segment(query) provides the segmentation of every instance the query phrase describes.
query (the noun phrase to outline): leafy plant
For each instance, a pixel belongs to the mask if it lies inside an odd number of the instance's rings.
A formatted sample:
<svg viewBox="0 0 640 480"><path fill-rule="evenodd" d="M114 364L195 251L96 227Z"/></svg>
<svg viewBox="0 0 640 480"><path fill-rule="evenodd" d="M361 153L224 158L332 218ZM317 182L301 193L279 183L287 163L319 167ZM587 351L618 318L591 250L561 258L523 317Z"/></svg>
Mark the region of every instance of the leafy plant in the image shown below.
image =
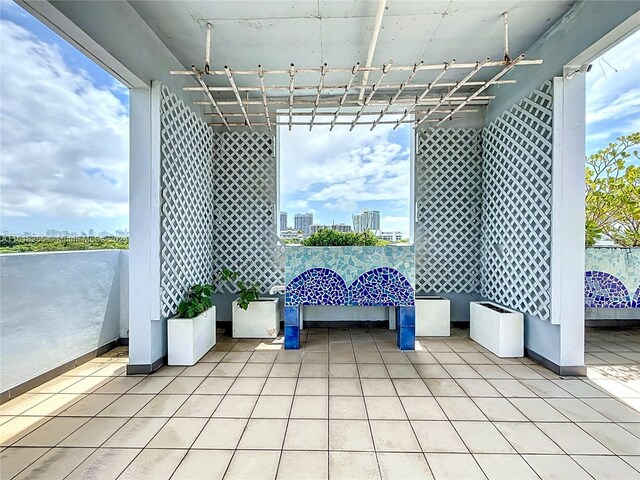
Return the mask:
<svg viewBox="0 0 640 480"><path fill-rule="evenodd" d="M238 291L239 297L237 301L239 307L246 311L251 302L257 300L259 295L259 284L246 284L242 281L236 281L240 274L224 267L220 275L221 281L225 283L236 282L235 285Z"/></svg>
<svg viewBox="0 0 640 480"><path fill-rule="evenodd" d="M301 243L305 246L377 246L384 245L387 243L374 236L371 231L367 231L359 233L353 232L341 232L329 229L321 229L307 238Z"/></svg>
<svg viewBox="0 0 640 480"><path fill-rule="evenodd" d="M586 163L586 194L585 198L586 212L586 233L585 242L588 247L594 245L603 234L619 245L627 247L640 246L640 167L626 162L640 159L638 151L632 149L640 144L640 131L626 136L619 137L616 143L611 143L605 148L587 158Z"/></svg>
<svg viewBox="0 0 640 480"><path fill-rule="evenodd" d="M208 284L196 284L191 289L188 295L188 298L180 303L178 309L178 313L185 318L193 318L198 316L212 306L211 296L213 292L213 286Z"/></svg>
<svg viewBox="0 0 640 480"><path fill-rule="evenodd" d="M33 236L34 237L22 237L6 235L0 235L0 253L41 252L58 251L93 250L102 249L129 249L129 239L126 237L57 237L59 238Z"/></svg>

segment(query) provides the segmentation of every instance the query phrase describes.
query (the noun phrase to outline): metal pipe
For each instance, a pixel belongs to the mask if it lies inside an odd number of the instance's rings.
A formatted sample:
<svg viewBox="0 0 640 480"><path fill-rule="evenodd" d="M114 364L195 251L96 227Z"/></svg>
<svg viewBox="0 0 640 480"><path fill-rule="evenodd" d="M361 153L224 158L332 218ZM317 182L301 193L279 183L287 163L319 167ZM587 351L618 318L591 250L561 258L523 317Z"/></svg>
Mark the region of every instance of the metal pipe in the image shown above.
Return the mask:
<svg viewBox="0 0 640 480"><path fill-rule="evenodd" d="M379 0L371 39L369 44L365 67L370 67L372 64L375 51L386 5L386 0ZM367 84L369 75L369 70L364 70L362 81L363 86ZM358 98L361 102L363 100L365 92L363 88L361 88Z"/></svg>
<svg viewBox="0 0 640 480"><path fill-rule="evenodd" d="M216 112L221 119L223 123L227 128L230 132L230 128L217 103L209 91L205 89L204 93L208 98L210 102L213 106ZM197 81L201 84L201 86L206 88L206 85L201 76L199 71L196 77ZM191 67L197 72L195 65Z"/></svg>
<svg viewBox="0 0 640 480"><path fill-rule="evenodd" d="M293 102L294 84L295 70L294 65L295 64L291 63L289 73L290 77L289 92L290 93L289 98L289 131L291 131L292 113Z"/></svg>
<svg viewBox="0 0 640 480"><path fill-rule="evenodd" d="M389 100L389 104L382 110L378 118L378 121L382 119L389 109L398 98L404 90L415 75L417 71L417 64L415 64L412 72L402 85L401 84L398 90L394 96ZM377 124L375 121L370 130L371 132Z"/></svg>
<svg viewBox="0 0 640 480"><path fill-rule="evenodd" d="M317 94L310 124L309 128L310 132L312 129L320 99L320 97L323 87L324 82L325 70L327 64L325 63L321 69L320 78L319 83L317 89Z"/></svg>
<svg viewBox="0 0 640 480"><path fill-rule="evenodd" d="M360 65L358 61L355 66L352 67L351 75L348 83L346 87L343 95L341 98L332 123L331 126L330 131L334 130L333 129L339 113L342 107L346 100L346 98L353 82Z"/></svg>
<svg viewBox="0 0 640 480"><path fill-rule="evenodd" d="M260 80L262 99L263 104L265 111L264 113L269 129L270 134L272 131L267 99L266 92L264 84L264 74L261 65L259 65L259 71L258 75Z"/></svg>
<svg viewBox="0 0 640 480"><path fill-rule="evenodd" d="M300 116L307 117L312 115L312 111L307 108L305 112L298 109L292 112L292 117ZM335 117L335 112L325 112L320 111L316 112L316 117ZM224 113L225 118L244 118L243 113ZM264 117L266 118L264 113L248 113L248 117ZM380 114L376 111L369 112L364 112L362 116L374 116ZM454 106L447 110L439 109L437 113L445 114L453 110ZM353 116L353 113L345 112L341 112L338 116L348 117ZM204 116L217 116L216 112L205 112ZM466 109L461 111L466 113L471 112L476 112L479 110L477 109ZM427 110L415 110L415 113L426 113ZM389 112L389 115L395 115L402 112ZM278 113L273 113L272 115L278 116ZM206 105L211 105L207 101ZM255 125L256 121L251 123Z"/></svg>
<svg viewBox="0 0 640 480"><path fill-rule="evenodd" d="M292 126L308 126L310 122L304 122L301 121L297 122L292 122ZM316 122L314 126L330 126L332 122ZM398 123L394 120L380 121L379 124L395 124ZM230 126L235 127L242 127L247 125L242 123L229 123ZM274 125L281 125L286 126L290 123L287 121L277 121ZM351 122L347 121L340 122L336 122L336 125L345 125L343 126L351 125ZM267 126L267 122L256 123L255 121L253 124L254 127L263 126ZM373 120L368 122L360 122L359 125L369 125L373 124ZM208 123L209 126L222 126L222 123L215 123L211 122L213 123ZM406 120L401 123L409 124L414 122L413 120ZM430 119L429 122L438 122L440 119Z"/></svg>
<svg viewBox="0 0 640 480"><path fill-rule="evenodd" d="M502 14L504 22L504 61L511 64L511 59L509 55L509 33L508 12L506 11Z"/></svg>
<svg viewBox="0 0 640 480"><path fill-rule="evenodd" d="M392 61L390 59L389 64L384 65L381 75L378 80L373 86L371 91L365 100L361 108L357 114L349 130L352 131L356 124L360 118L364 110L368 105L376 91L386 75L388 70L387 69L388 65L392 64Z"/></svg>
<svg viewBox="0 0 640 480"><path fill-rule="evenodd" d="M231 72L227 66L224 66L225 70L230 83L237 100L239 106L244 117L248 127L250 131L252 131L252 127L244 105L241 97L234 80Z"/></svg>
<svg viewBox="0 0 640 480"><path fill-rule="evenodd" d="M211 46L212 25L209 23L207 23L206 39L205 50L205 60L204 73L209 75L210 68Z"/></svg>
<svg viewBox="0 0 640 480"><path fill-rule="evenodd" d="M442 98L442 95L437 97L430 97L417 103L418 106L430 106L438 104ZM339 99L331 99L321 100L319 104L320 107L339 107ZM416 98L403 98L397 100L395 105L409 106L416 104ZM315 99L311 100L299 100L296 101L296 105L303 106L308 106L305 108L312 108L315 104ZM476 97L475 101L479 103L486 104L496 96L488 95ZM273 106L278 105L288 107L289 103L284 96L281 101L275 100L269 100L269 104ZM368 107L387 105L388 100L372 100ZM448 99L452 102L461 102L467 99L468 95L463 96L455 96ZM220 105L233 105L237 106L237 101L233 100L221 100L217 102ZM262 105L262 100L245 100L243 105ZM357 99L355 100L346 100L342 106L356 106L360 105ZM211 102L196 101L192 102L197 105L207 105ZM355 112L351 114L355 115Z"/></svg>

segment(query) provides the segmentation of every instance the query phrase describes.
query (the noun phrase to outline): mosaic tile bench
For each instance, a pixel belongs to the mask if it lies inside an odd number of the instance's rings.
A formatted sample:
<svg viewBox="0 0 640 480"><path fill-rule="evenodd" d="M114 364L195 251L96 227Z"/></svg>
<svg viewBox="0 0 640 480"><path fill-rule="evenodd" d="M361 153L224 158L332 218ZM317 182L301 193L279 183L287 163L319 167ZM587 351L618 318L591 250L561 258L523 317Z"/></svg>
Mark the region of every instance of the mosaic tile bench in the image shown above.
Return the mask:
<svg viewBox="0 0 640 480"><path fill-rule="evenodd" d="M401 350L413 350L415 342L415 259L414 246L357 247L313 247L287 246L285 250L285 349L299 349L300 335L300 318L301 308L306 305L316 305L377 306L396 307L397 319L397 344Z"/></svg>

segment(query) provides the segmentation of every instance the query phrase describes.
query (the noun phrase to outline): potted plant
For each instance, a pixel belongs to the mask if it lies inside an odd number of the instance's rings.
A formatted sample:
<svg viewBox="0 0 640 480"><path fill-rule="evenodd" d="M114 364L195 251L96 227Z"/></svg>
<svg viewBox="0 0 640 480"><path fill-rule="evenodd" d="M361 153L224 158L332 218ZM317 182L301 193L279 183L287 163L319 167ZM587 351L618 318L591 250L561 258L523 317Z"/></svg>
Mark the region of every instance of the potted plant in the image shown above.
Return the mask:
<svg viewBox="0 0 640 480"><path fill-rule="evenodd" d="M232 338L276 338L279 332L278 298L259 298L259 284L248 284L238 280L238 273L224 268L221 277L223 282L234 282L239 296L232 304Z"/></svg>
<svg viewBox="0 0 640 480"><path fill-rule="evenodd" d="M213 286L208 284L198 284L191 287L186 299L179 304L178 315L167 321L168 343L168 365L193 365L216 344L216 310L211 301L211 296L213 292Z"/></svg>
<svg viewBox="0 0 640 480"><path fill-rule="evenodd" d="M522 357L524 353L524 337L523 314L491 302L483 301L470 303L470 338L500 357Z"/></svg>

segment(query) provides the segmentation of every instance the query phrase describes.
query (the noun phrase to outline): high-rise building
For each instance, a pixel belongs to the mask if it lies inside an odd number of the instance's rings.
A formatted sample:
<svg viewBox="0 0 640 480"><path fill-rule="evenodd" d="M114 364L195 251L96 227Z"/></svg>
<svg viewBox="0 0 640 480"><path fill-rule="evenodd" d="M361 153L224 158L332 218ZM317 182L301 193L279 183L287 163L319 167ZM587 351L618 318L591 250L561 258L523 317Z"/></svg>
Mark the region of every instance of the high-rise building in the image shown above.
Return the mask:
<svg viewBox="0 0 640 480"><path fill-rule="evenodd" d="M363 210L362 213L353 215L352 217L353 221L353 225L354 231L359 232L363 232L367 230L376 231L380 231L380 212L375 210Z"/></svg>
<svg viewBox="0 0 640 480"><path fill-rule="evenodd" d="M341 232L351 232L351 226L343 223L338 224L328 225L313 224L309 226L309 234L312 235L319 230L324 229L333 230Z"/></svg>
<svg viewBox="0 0 640 480"><path fill-rule="evenodd" d="M289 227L287 225L288 219L287 212L280 211L280 231L285 230Z"/></svg>
<svg viewBox="0 0 640 480"><path fill-rule="evenodd" d="M302 231L304 235L309 235L309 228L313 223L313 213L306 213L304 214L296 214L294 217L294 229L297 231Z"/></svg>

